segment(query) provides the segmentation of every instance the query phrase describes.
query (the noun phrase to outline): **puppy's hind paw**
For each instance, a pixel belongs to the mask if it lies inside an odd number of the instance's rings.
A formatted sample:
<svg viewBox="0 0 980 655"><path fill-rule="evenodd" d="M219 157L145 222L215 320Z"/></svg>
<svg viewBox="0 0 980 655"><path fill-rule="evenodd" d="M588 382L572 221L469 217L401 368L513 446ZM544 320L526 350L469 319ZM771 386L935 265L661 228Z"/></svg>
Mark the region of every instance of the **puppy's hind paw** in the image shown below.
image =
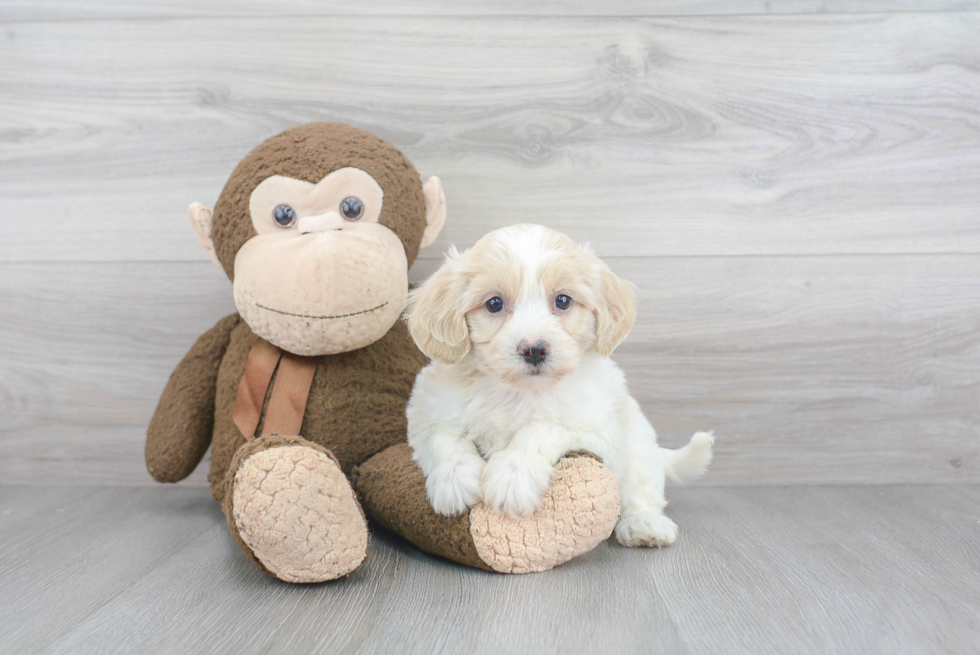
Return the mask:
<svg viewBox="0 0 980 655"><path fill-rule="evenodd" d="M678 534L678 527L672 520L659 511L646 511L626 517L620 520L615 529L616 540L622 545L628 547L664 547L673 544Z"/></svg>

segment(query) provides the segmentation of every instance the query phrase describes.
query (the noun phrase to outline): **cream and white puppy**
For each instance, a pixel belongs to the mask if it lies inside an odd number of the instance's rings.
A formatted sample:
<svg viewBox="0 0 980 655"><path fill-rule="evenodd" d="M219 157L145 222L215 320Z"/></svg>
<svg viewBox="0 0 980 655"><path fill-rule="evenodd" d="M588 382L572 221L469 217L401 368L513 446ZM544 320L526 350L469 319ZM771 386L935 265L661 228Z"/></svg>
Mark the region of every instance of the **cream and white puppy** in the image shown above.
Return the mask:
<svg viewBox="0 0 980 655"><path fill-rule="evenodd" d="M608 357L633 326L636 310L633 285L619 279L586 247L579 247L567 236L538 225L516 225L491 232L462 254L452 250L443 266L410 295L406 317L412 337L433 362L418 375L407 410L409 443L426 478L428 497L438 514L458 514L481 500L497 511L520 517L536 511L557 462L568 451L585 449L601 457L618 481L622 498L621 515L614 534L625 546L666 546L676 540L677 525L663 514L665 477L679 482L702 475L711 460L713 439L710 433L697 433L685 448L670 450L658 447L656 433L629 392L621 369Z"/></svg>

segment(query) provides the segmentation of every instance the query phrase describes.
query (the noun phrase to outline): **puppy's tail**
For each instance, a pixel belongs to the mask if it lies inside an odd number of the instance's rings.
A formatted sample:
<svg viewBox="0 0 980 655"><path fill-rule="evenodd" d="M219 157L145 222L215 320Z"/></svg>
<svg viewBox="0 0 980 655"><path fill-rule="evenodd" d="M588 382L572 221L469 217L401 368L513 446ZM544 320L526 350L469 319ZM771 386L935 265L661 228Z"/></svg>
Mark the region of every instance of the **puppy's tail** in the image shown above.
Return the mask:
<svg viewBox="0 0 980 655"><path fill-rule="evenodd" d="M713 457L712 447L714 442L714 438L712 432L697 432L686 446L678 449L664 449L665 472L666 478L674 482L683 483L693 481L705 473Z"/></svg>

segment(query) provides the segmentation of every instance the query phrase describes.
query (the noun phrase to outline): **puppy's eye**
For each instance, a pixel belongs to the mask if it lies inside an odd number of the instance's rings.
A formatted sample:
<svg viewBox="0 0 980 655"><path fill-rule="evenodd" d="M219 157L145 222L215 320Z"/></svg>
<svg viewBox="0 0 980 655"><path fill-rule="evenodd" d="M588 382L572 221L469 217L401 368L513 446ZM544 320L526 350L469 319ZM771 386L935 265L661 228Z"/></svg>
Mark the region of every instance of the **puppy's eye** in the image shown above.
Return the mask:
<svg viewBox="0 0 980 655"><path fill-rule="evenodd" d="M504 304L503 300L499 297L493 297L485 303L486 309L491 313L495 313L500 312L504 308Z"/></svg>
<svg viewBox="0 0 980 655"><path fill-rule="evenodd" d="M293 226L297 219L295 210L291 206L284 204L280 204L275 207L273 211L273 217L275 224L282 228L288 228Z"/></svg>
<svg viewBox="0 0 980 655"><path fill-rule="evenodd" d="M556 307L561 310L565 310L569 308L571 304L572 300L570 297L564 294L561 294L556 297L555 302Z"/></svg>
<svg viewBox="0 0 980 655"><path fill-rule="evenodd" d="M344 199L340 205L340 211L344 218L349 221L357 221L364 214L364 206L362 202L358 197L351 196Z"/></svg>

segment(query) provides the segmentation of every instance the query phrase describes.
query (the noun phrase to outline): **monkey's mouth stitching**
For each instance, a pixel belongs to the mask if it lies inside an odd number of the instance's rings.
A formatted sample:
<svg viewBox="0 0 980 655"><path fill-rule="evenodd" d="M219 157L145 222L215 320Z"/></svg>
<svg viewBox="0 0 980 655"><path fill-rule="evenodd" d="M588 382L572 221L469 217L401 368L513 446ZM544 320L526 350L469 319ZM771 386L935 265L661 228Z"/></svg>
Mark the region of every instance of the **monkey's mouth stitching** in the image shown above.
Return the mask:
<svg viewBox="0 0 980 655"><path fill-rule="evenodd" d="M257 307L276 313L284 315L305 318L330 320L331 319L338 319L356 316L372 312L382 308L390 303L387 301L377 306L369 309L345 314L330 316L320 316L292 313L279 310L256 303Z"/></svg>

